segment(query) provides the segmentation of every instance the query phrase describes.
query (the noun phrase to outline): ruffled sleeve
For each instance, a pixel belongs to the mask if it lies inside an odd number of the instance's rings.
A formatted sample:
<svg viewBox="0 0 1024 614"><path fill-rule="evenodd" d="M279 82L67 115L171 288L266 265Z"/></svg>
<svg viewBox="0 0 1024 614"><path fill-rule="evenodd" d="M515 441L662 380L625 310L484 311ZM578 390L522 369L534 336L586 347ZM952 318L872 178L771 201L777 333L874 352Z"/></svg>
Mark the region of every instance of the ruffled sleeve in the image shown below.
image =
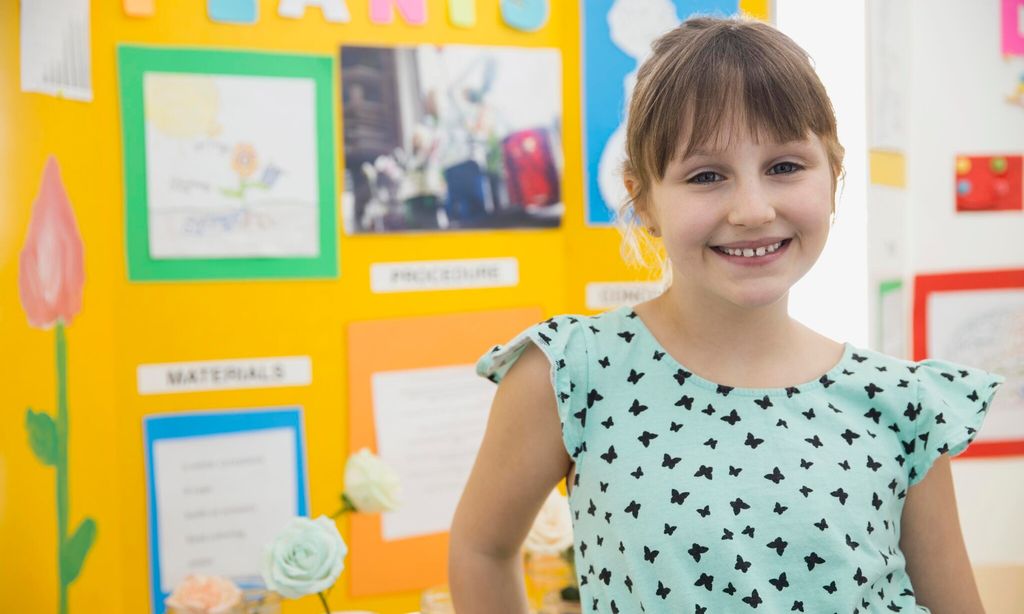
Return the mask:
<svg viewBox="0 0 1024 614"><path fill-rule="evenodd" d="M562 430L562 439L568 453L575 459L582 452L583 432L586 423L588 358L584 326L576 316L562 315L541 322L518 334L507 343L496 345L480 358L476 365L476 373L496 383L500 382L511 367L531 342L539 347L550 363L550 378L556 398L557 408Z"/></svg>
<svg viewBox="0 0 1024 614"><path fill-rule="evenodd" d="M1006 379L1002 375L940 359L927 359L918 362L915 371L917 386L917 404L907 408L905 414L914 426L915 438L903 444L909 460L909 486L921 481L936 459L945 452L952 458L964 451L977 435L997 389Z"/></svg>

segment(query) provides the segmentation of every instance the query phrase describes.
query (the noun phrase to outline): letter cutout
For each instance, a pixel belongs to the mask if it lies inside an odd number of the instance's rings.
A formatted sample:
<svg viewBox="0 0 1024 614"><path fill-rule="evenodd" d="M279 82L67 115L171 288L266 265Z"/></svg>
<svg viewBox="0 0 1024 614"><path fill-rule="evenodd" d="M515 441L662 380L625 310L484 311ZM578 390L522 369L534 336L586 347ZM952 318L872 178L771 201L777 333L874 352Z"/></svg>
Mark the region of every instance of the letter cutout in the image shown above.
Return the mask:
<svg viewBox="0 0 1024 614"><path fill-rule="evenodd" d="M549 5L548 0L501 0L500 6L503 19L507 25L515 29L529 32L538 30L547 23L549 12Z"/></svg>
<svg viewBox="0 0 1024 614"><path fill-rule="evenodd" d="M426 21L426 0L370 0L370 20L377 24L391 24L394 20L394 13L393 8L397 8L406 22L413 25L424 25Z"/></svg>
<svg viewBox="0 0 1024 614"><path fill-rule="evenodd" d="M281 17L295 19L303 18L307 7L312 6L319 7L326 21L337 23L348 23L352 19L345 0L280 0L278 7L278 13Z"/></svg>

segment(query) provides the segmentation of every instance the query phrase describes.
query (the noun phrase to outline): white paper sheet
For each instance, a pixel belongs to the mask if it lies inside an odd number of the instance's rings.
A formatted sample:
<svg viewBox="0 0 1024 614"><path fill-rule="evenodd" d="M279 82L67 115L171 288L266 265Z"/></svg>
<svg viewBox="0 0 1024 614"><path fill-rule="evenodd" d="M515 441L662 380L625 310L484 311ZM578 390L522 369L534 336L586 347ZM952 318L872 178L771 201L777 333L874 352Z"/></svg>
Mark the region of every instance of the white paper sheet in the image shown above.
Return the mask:
<svg viewBox="0 0 1024 614"><path fill-rule="evenodd" d="M144 75L147 195L149 212L150 254L153 258L312 257L319 255L319 192L316 131L315 82L311 79L221 75L174 74L149 72Z"/></svg>
<svg viewBox="0 0 1024 614"><path fill-rule="evenodd" d="M189 573L214 574L229 577L259 576L265 546L297 512L296 487L297 474L294 432L290 429L269 429L243 433L157 440L153 444L153 456L162 590L169 591Z"/></svg>
<svg viewBox="0 0 1024 614"><path fill-rule="evenodd" d="M91 77L90 9L88 0L21 0L20 55L21 91L41 93L82 101L91 101L93 97Z"/></svg>
<svg viewBox="0 0 1024 614"><path fill-rule="evenodd" d="M993 440L1024 439L1024 289L944 292L932 294L928 302L929 323L928 340L929 355L936 357L986 369L1006 376L1006 381L997 392L984 424L977 437L978 441Z"/></svg>
<svg viewBox="0 0 1024 614"><path fill-rule="evenodd" d="M489 410L496 388L493 383L475 374L474 364L403 371L377 372L371 377L378 455L398 473L403 489L403 506L399 511L382 514L382 538L387 541L445 532L449 529L457 503L469 475L485 430Z"/></svg>

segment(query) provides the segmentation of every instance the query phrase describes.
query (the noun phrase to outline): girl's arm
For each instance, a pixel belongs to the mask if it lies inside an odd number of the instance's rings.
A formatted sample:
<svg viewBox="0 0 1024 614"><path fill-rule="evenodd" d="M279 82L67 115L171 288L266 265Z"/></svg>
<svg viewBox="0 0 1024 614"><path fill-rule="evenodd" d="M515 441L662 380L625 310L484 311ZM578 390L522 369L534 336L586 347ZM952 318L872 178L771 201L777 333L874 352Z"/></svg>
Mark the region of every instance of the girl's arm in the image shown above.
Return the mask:
<svg viewBox="0 0 1024 614"><path fill-rule="evenodd" d="M539 348L531 343L502 379L492 405L485 434L472 471L455 513L451 529L448 567L450 588L455 608L459 614L528 613L523 572L521 547L543 502L568 471L572 461L562 443L561 428L550 378L550 364Z"/></svg>
<svg viewBox="0 0 1024 614"><path fill-rule="evenodd" d="M923 479L909 489L902 516L900 546L905 555L907 567L917 602L929 608L933 614L985 614L962 536L948 454L941 454Z"/></svg>

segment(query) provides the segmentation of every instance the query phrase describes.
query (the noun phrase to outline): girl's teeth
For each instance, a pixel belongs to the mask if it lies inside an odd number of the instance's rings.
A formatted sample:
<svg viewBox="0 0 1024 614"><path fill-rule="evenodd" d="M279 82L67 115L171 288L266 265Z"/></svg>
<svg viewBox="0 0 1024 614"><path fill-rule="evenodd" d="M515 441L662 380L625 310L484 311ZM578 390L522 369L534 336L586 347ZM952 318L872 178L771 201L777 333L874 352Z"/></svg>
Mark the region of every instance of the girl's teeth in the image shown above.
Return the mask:
<svg viewBox="0 0 1024 614"><path fill-rule="evenodd" d="M724 252L730 255L746 257L763 256L778 250L781 246L783 242L780 242L773 245L758 248L754 249L750 248L742 249L719 248Z"/></svg>

